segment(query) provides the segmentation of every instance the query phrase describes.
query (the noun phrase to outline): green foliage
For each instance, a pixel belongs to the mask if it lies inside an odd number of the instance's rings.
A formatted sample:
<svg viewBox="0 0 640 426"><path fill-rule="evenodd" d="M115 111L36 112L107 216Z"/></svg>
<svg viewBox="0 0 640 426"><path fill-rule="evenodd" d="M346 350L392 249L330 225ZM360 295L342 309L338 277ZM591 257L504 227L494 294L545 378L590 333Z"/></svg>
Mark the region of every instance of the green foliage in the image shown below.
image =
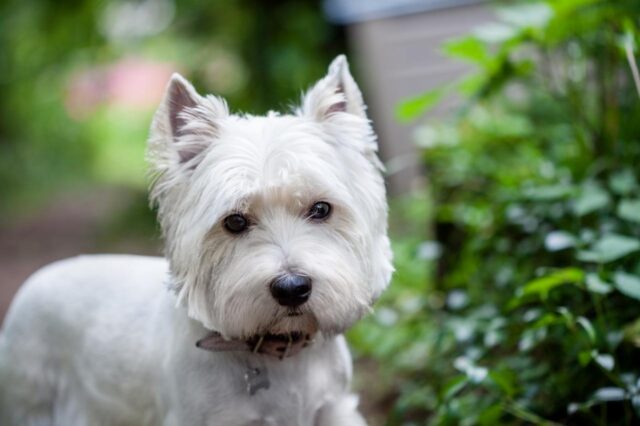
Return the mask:
<svg viewBox="0 0 640 426"><path fill-rule="evenodd" d="M538 3L524 3L499 10L500 21L444 46L445 52L475 65L475 72L448 87L414 97L398 108L399 117L408 120L423 115L443 91L456 90L468 97L455 121L421 126L416 140L423 150L433 208L426 243L400 237L396 245L398 275L373 319L353 332L360 353L378 359L396 403L388 424L488 425L519 424L631 425L640 423L640 192L637 166L640 162L640 103L628 52L638 57L640 4L635 0L550 0Z"/></svg>
<svg viewBox="0 0 640 426"><path fill-rule="evenodd" d="M84 0L73 2L46 0L7 0L0 3L0 175L0 212L12 209L19 214L26 204L45 198L61 188L80 185L117 184L142 189L146 184L143 158L147 133L153 106L129 108L102 102L95 111L83 111L82 117L73 117L67 105L70 84L82 72L104 73L107 68L125 59L171 66L193 80L199 91L224 96L235 110L262 113L269 109L288 109L286 102L296 103L303 89L324 73L330 60L344 48L341 34L325 22L318 1L285 0L274 3L257 0L206 2L191 0L179 1L135 2ZM152 7L146 13L157 13L158 8L169 8L167 26L143 35L130 28L128 35L115 37L110 32L110 27L126 28L133 24L144 28L159 20L153 16L140 16L141 10ZM110 24L109 15L119 8L137 13L137 20L121 16ZM100 79L98 85L103 88L109 85Z"/></svg>

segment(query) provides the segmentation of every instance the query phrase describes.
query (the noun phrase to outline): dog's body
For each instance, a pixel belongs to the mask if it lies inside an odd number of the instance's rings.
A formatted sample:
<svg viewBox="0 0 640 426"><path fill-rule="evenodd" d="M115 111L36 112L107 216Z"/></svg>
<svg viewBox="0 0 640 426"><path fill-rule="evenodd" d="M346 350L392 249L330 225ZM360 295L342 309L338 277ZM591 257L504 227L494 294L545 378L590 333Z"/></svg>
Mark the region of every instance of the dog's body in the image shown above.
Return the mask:
<svg viewBox="0 0 640 426"><path fill-rule="evenodd" d="M151 159L156 178L151 197L159 205L159 217L167 243L167 259L130 256L86 256L58 262L38 271L22 288L8 314L0 341L0 423L10 425L167 425L361 425L365 422L356 410L357 398L350 394L351 361L342 333L366 312L389 282L391 271L389 243L386 234L386 202L374 138L359 91L343 57L335 60L328 74L304 98L302 107L294 115L258 117L230 115L220 98L200 97L186 81L175 75L155 117L150 142Z"/></svg>
<svg viewBox="0 0 640 426"><path fill-rule="evenodd" d="M194 346L207 332L201 324L188 318L183 309L176 309L175 294L163 290L169 277L166 261L160 258L106 255L80 257L55 263L38 272L25 285L8 318L5 340L12 346L3 348L2 386L11 385L9 400L1 408L11 411L16 425L160 425L173 426L196 425L359 425L356 402L347 392L350 373L350 360L342 336L313 343L313 347L283 361L259 354L203 351ZM256 358L255 366L266 362L271 387L251 395L246 391L245 373L251 358ZM10 425L6 416L0 424Z"/></svg>

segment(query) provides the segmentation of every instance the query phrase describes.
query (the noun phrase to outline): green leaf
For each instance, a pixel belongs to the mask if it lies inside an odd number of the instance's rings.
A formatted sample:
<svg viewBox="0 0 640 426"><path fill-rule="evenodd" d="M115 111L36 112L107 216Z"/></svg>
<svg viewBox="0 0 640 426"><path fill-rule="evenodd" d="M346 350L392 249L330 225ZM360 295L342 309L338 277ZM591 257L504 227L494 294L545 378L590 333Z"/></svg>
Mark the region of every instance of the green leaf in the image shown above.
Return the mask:
<svg viewBox="0 0 640 426"><path fill-rule="evenodd" d="M632 397L632 405L634 409L637 416L640 417L640 395L637 394Z"/></svg>
<svg viewBox="0 0 640 426"><path fill-rule="evenodd" d="M593 355L591 350L583 350L585 351L581 351L578 355L578 360L580 365L584 367L585 366L589 364L593 358Z"/></svg>
<svg viewBox="0 0 640 426"><path fill-rule="evenodd" d="M592 293L601 294L607 294L614 290L610 284L604 281L595 273L587 273L585 281L586 289Z"/></svg>
<svg viewBox="0 0 640 426"><path fill-rule="evenodd" d="M486 83L486 78L481 74L472 74L459 80L456 86L457 90L460 94L464 96L469 97L473 95L479 91Z"/></svg>
<svg viewBox="0 0 640 426"><path fill-rule="evenodd" d="M573 327L575 320L573 314L564 306L562 306L557 309L557 311L564 320L567 327Z"/></svg>
<svg viewBox="0 0 640 426"><path fill-rule="evenodd" d="M615 273L614 278L614 285L619 291L627 296L635 299L640 300L640 277L620 271Z"/></svg>
<svg viewBox="0 0 640 426"><path fill-rule="evenodd" d="M624 326L623 331L624 339L630 342L637 347L640 347L640 317L634 321Z"/></svg>
<svg viewBox="0 0 640 426"><path fill-rule="evenodd" d="M640 250L640 240L622 235L614 234L607 234L593 244L590 251L582 251L577 254L577 258L582 261L588 262L607 263L621 258L639 250Z"/></svg>
<svg viewBox="0 0 640 426"><path fill-rule="evenodd" d="M572 415L579 411L585 411L585 412L595 404L593 401L589 401L581 403L573 402L567 405L567 412L568 414Z"/></svg>
<svg viewBox="0 0 640 426"><path fill-rule="evenodd" d="M465 374L471 383L477 384L483 382L487 377L489 372L488 368L476 365L473 361L466 357L462 356L454 359L454 367Z"/></svg>
<svg viewBox="0 0 640 426"><path fill-rule="evenodd" d="M550 200L565 199L574 193L575 189L573 186L568 185L558 184L559 185L538 186L540 187L526 188L522 191L525 198L533 200Z"/></svg>
<svg viewBox="0 0 640 426"><path fill-rule="evenodd" d="M396 109L396 116L399 121L406 122L413 120L427 112L437 104L448 90L448 87L441 87L436 89L428 91L415 97L403 100Z"/></svg>
<svg viewBox="0 0 640 426"><path fill-rule="evenodd" d="M485 44L476 37L472 36L468 36L463 38L457 39L446 43L443 48L445 53L449 56L462 59L467 60L480 65L485 65L491 60Z"/></svg>
<svg viewBox="0 0 640 426"><path fill-rule="evenodd" d="M582 270L575 268L568 268L556 271L549 275L531 281L524 286L521 291L521 296L524 297L532 295L537 295L543 300L547 298L550 291L557 287L567 284L577 283L582 281L584 278L584 273Z"/></svg>
<svg viewBox="0 0 640 426"><path fill-rule="evenodd" d="M459 136L458 129L451 126L432 126L424 124L416 128L415 135L415 144L420 148L429 149L441 146L452 146L458 144ZM387 168L392 171L392 166ZM407 165L401 165L401 167L405 167Z"/></svg>
<svg viewBox="0 0 640 426"><path fill-rule="evenodd" d="M620 202L617 209L617 215L621 218L627 220L631 222L640 223L640 199L627 199Z"/></svg>
<svg viewBox="0 0 640 426"><path fill-rule="evenodd" d="M495 403L482 410L477 420L480 426L493 426L500 423L500 420L503 414L504 410L500 403Z"/></svg>
<svg viewBox="0 0 640 426"><path fill-rule="evenodd" d="M626 18L623 23L624 30L624 34L620 37L619 44L622 50L626 50L628 47L633 53L637 52L637 46L634 35L636 33L635 26L633 22L630 18Z"/></svg>
<svg viewBox="0 0 640 426"><path fill-rule="evenodd" d="M592 397L596 401L600 402L619 401L626 399L626 392L624 389L615 387L604 387L606 388L601 388L596 391Z"/></svg>
<svg viewBox="0 0 640 426"><path fill-rule="evenodd" d="M606 354L599 354L599 353L594 356L594 361L604 369L608 371L610 371L614 368L615 364L615 360L612 355Z"/></svg>
<svg viewBox="0 0 640 426"><path fill-rule="evenodd" d="M534 347L545 339L547 335L547 328L539 328L535 329L525 329L518 343L518 349L522 352L528 351Z"/></svg>
<svg viewBox="0 0 640 426"><path fill-rule="evenodd" d="M504 410L509 413L518 418L535 425L550 426L558 426L558 424L549 421L541 417L535 413L529 410L523 406L513 401L509 401L504 404Z"/></svg>
<svg viewBox="0 0 640 426"><path fill-rule="evenodd" d="M574 247L576 243L575 237L569 233L564 231L551 231L545 238L545 247L548 251L552 252L562 250L569 248Z"/></svg>
<svg viewBox="0 0 640 426"><path fill-rule="evenodd" d="M583 316L579 316L576 320L577 323L581 325L586 332L592 344L596 343L596 333L594 328L590 321L587 318Z"/></svg>
<svg viewBox="0 0 640 426"><path fill-rule="evenodd" d="M447 400L453 397L460 391L468 384L468 378L464 375L458 375L450 380L444 387L443 395L443 399Z"/></svg>
<svg viewBox="0 0 640 426"><path fill-rule="evenodd" d="M592 184L582 187L578 196L573 205L573 210L576 215L583 216L597 210L607 206L610 202L609 194L599 186Z"/></svg>
<svg viewBox="0 0 640 426"><path fill-rule="evenodd" d="M627 195L634 190L638 185L634 174L630 169L626 169L612 175L609 179L609 187L616 193L620 195Z"/></svg>
<svg viewBox="0 0 640 426"><path fill-rule="evenodd" d="M554 11L556 16L556 19L561 18L566 18L570 17L579 11L579 10L599 1L600 0L565 0L561 1L554 1L548 2L551 7Z"/></svg>
<svg viewBox="0 0 640 426"><path fill-rule="evenodd" d="M473 34L480 40L489 43L503 43L517 36L519 32L517 28L503 23L494 22L482 25L473 31Z"/></svg>
<svg viewBox="0 0 640 426"><path fill-rule="evenodd" d="M493 370L489 373L489 377L507 396L512 397L515 393L517 389L516 386L516 376L514 372L510 370L502 369L504 370Z"/></svg>

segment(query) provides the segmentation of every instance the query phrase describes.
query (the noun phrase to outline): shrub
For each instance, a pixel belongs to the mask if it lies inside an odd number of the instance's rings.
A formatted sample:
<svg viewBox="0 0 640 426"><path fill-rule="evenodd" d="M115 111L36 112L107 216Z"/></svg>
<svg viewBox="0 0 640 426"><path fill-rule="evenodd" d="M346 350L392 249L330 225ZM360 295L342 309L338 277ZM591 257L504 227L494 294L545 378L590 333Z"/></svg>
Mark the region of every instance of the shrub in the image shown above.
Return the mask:
<svg viewBox="0 0 640 426"><path fill-rule="evenodd" d="M462 80L406 101L398 110L401 120L417 117L453 90L468 97L454 121L422 126L416 141L423 149L433 208L429 218L432 241L420 244L415 236L396 241L397 273L391 288L374 316L351 333L358 352L379 360L386 386L395 402L388 424L532 424L627 425L640 423L640 189L637 170L640 159L640 86L633 76L639 35L640 4L635 0L550 0L540 3L525 3L498 11L501 21L444 46L447 53L474 63L477 71Z"/></svg>

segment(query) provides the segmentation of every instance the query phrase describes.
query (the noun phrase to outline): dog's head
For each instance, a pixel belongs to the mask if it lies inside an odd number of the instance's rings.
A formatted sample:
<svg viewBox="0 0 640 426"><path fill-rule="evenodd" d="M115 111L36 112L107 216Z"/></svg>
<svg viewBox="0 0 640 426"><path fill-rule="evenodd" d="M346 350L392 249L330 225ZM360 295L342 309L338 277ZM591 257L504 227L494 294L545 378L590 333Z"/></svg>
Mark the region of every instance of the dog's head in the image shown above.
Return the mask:
<svg viewBox="0 0 640 426"><path fill-rule="evenodd" d="M301 107L289 116L271 113L263 117L230 114L224 100L213 96L199 96L189 82L178 75L172 76L163 101L154 118L149 145L149 154L155 178L150 197L158 205L159 219L164 233L176 291L191 317L228 338L247 338L266 333L316 332L333 333L344 331L364 314L388 284L392 272L391 255L387 233L387 203L375 137L366 114L361 94L349 71L346 59L341 55L333 61L326 76L315 84L303 97Z"/></svg>

